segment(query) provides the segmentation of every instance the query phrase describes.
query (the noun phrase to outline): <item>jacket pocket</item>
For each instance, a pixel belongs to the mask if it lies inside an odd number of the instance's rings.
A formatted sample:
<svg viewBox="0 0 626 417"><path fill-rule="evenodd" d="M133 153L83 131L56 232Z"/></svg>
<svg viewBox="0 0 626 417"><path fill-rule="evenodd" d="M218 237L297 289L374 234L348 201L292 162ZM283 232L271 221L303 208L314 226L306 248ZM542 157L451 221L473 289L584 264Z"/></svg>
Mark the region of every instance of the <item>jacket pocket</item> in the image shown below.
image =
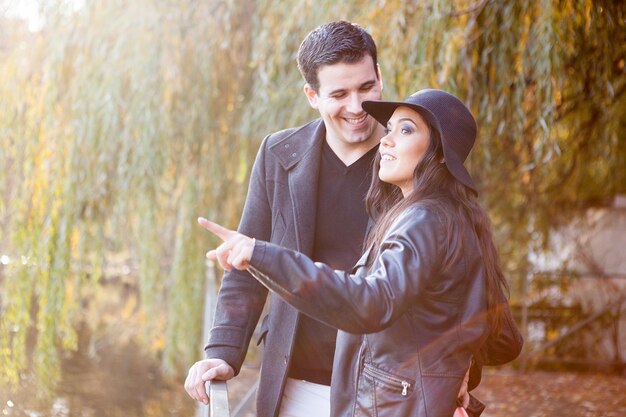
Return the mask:
<svg viewBox="0 0 626 417"><path fill-rule="evenodd" d="M421 415L417 407L418 403L421 401L421 396L416 393L415 381L404 377L392 374L387 371L382 370L366 362L361 369L357 398L354 416L396 417L400 416Z"/></svg>
<svg viewBox="0 0 626 417"><path fill-rule="evenodd" d="M270 242L280 245L285 238L286 233L287 229L286 224L279 210L275 210L272 220L272 226L271 233Z"/></svg>
<svg viewBox="0 0 626 417"><path fill-rule="evenodd" d="M412 393L415 387L415 381L404 377L394 375L388 372L375 367L368 363L364 363L363 374L375 387L381 389L376 392L382 394L386 392L388 395L405 397ZM379 398L377 394L375 398Z"/></svg>
<svg viewBox="0 0 626 417"><path fill-rule="evenodd" d="M259 335L257 341L257 346L259 346L263 342L265 346L265 341L268 333L269 331L269 314L268 314L263 318L259 331Z"/></svg>

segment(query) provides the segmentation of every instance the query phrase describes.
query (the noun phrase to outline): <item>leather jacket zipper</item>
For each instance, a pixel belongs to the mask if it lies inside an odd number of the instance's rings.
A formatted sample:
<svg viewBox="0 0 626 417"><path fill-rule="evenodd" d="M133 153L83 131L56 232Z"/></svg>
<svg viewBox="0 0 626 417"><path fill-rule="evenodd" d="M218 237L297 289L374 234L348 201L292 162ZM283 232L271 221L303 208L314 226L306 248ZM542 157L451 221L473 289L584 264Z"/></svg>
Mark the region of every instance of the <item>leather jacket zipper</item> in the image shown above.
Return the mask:
<svg viewBox="0 0 626 417"><path fill-rule="evenodd" d="M411 385L407 382L403 380L401 383L403 388L401 395L406 396L407 394L407 390Z"/></svg>
<svg viewBox="0 0 626 417"><path fill-rule="evenodd" d="M375 378L380 381L393 388L401 391L401 396L408 396L408 390L412 385L406 380L401 379L394 376L386 372L384 372L376 368L371 365L366 363L363 369L364 373L367 373L371 377Z"/></svg>

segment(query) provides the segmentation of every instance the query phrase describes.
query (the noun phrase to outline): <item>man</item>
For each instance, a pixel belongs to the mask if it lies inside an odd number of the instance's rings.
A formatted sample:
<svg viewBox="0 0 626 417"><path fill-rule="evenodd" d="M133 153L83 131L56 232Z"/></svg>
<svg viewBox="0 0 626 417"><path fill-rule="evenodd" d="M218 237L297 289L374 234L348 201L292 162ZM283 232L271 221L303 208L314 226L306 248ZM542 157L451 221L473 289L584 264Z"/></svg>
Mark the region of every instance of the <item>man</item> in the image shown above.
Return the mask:
<svg viewBox="0 0 626 417"><path fill-rule="evenodd" d="M377 60L376 46L371 36L359 26L346 22L331 22L317 28L305 38L298 52L298 66L305 80L304 92L311 106L319 111L321 118L300 127L275 133L265 138L257 156L251 176L250 185L239 229L242 233L298 250L337 269L350 269L360 256L368 219L364 203L371 176L371 165L379 140L384 134L383 127L362 110L362 101L380 99L383 87ZM303 315L277 297L270 295L269 314L263 321L261 338L266 341L257 396L257 416L272 417L278 415L286 384L288 391L301 388L315 390L321 386L329 387L337 331ZM198 362L191 367L185 386L192 397L208 403L203 381L214 379L228 380L238 373L245 357L250 339L266 300L267 290L245 272L233 271L225 274L219 294L214 324L205 348L207 359ZM318 416L329 415L328 401L320 401L316 408L305 410ZM292 413L293 404L283 400L283 414Z"/></svg>
<svg viewBox="0 0 626 417"><path fill-rule="evenodd" d="M382 78L378 67L376 46L371 36L357 25L341 21L322 25L308 34L298 50L298 66L305 81L304 92L311 106L319 111L321 118L300 127L284 130L267 136L260 147L252 172L248 193L239 229L241 233L297 250L336 269L349 270L360 257L368 219L364 204L371 177L371 165L384 129L361 108L362 101L380 99L382 95ZM271 293L268 315L263 320L260 338L265 344L257 396L257 417L291 416L326 416L330 414L328 397L337 331L303 315ZM205 348L207 359L196 362L190 369L184 386L191 397L206 404L209 400L203 383L209 380L228 380L237 375L245 357L250 340L264 306L268 291L246 272L234 270L224 274L218 300L214 324ZM514 359L521 348L520 336L510 315L506 335L490 341L468 374L470 389L479 384L481 364L498 365ZM465 406L470 404L476 416L482 411L482 405L472 397L471 404L466 383L459 394Z"/></svg>

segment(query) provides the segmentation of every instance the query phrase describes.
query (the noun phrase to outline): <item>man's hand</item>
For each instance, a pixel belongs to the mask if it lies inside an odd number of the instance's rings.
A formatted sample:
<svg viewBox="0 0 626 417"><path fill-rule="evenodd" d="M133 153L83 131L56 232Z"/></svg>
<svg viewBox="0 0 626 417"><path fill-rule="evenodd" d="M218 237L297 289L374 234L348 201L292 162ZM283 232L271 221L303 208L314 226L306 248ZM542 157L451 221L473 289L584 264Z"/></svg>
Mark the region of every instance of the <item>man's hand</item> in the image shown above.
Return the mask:
<svg viewBox="0 0 626 417"><path fill-rule="evenodd" d="M233 267L239 270L245 270L248 266L250 260L254 249L254 239L248 237L235 231L226 228L216 223L210 221L204 218L200 217L197 222L204 228L225 241L217 248L206 253L207 258L214 261L217 260L224 270L231 271Z"/></svg>
<svg viewBox="0 0 626 417"><path fill-rule="evenodd" d="M220 359L205 359L197 362L190 368L184 384L184 388L190 397L205 404L209 404L209 398L205 388L206 381L214 380L228 380L234 377L234 369L227 363Z"/></svg>
<svg viewBox="0 0 626 417"><path fill-rule="evenodd" d="M469 404L470 398L468 390L468 385L470 369L468 368L463 381L458 395L458 399L460 403L463 408L467 408Z"/></svg>

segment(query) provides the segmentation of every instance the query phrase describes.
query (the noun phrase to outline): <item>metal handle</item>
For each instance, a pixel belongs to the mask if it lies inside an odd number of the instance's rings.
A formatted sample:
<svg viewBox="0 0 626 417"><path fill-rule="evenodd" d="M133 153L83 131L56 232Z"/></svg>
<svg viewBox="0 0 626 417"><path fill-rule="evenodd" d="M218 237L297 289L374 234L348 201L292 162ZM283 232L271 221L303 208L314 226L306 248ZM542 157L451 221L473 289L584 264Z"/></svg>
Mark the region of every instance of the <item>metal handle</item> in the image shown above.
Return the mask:
<svg viewBox="0 0 626 417"><path fill-rule="evenodd" d="M229 406L227 385L226 381L209 381L204 385L209 395L209 417L230 417L230 410Z"/></svg>

